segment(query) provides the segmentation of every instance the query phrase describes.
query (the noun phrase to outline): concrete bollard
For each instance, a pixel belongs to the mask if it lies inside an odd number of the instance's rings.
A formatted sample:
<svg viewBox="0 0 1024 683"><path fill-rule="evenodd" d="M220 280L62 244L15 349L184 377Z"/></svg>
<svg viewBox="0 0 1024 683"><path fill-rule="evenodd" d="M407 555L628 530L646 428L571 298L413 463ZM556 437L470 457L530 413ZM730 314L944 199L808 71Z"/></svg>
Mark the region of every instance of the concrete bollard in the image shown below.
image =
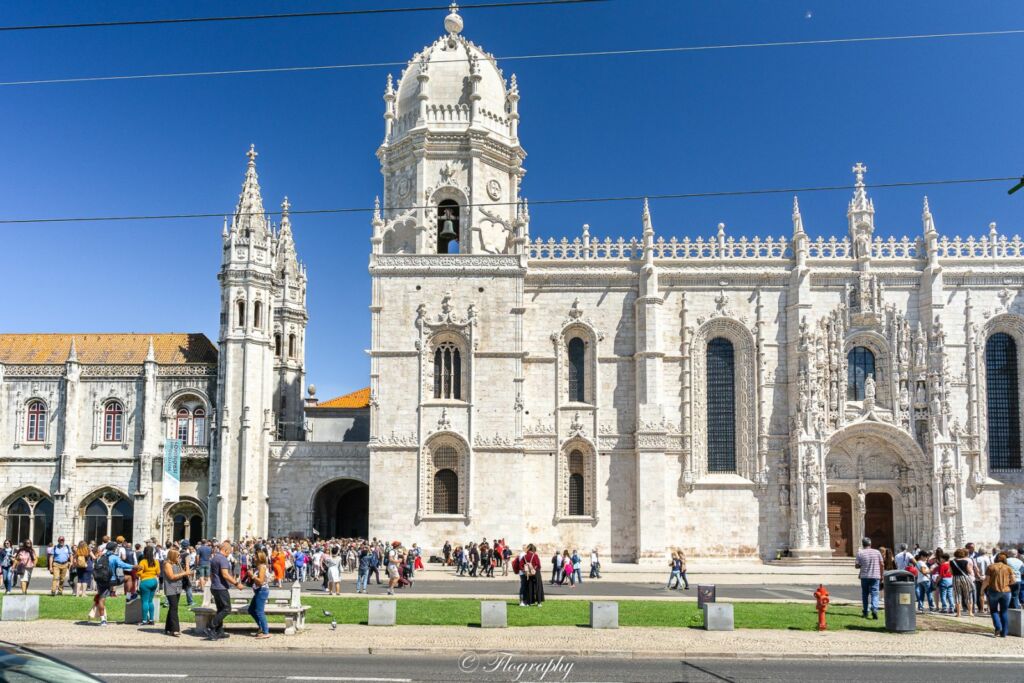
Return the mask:
<svg viewBox="0 0 1024 683"><path fill-rule="evenodd" d="M733 605L730 603L713 603L707 602L703 604L704 627L706 631L730 631L734 630L734 622Z"/></svg>
<svg viewBox="0 0 1024 683"><path fill-rule="evenodd" d="M590 604L590 627L593 629L618 629L618 603L611 601L592 601Z"/></svg>
<svg viewBox="0 0 1024 683"><path fill-rule="evenodd" d="M369 600L368 605L368 625L373 626L394 626L396 623L396 600Z"/></svg>
<svg viewBox="0 0 1024 683"><path fill-rule="evenodd" d="M37 620L39 617L39 595L17 595L9 594L2 599L2 613L0 613L0 620L5 621L24 621Z"/></svg>
<svg viewBox="0 0 1024 683"><path fill-rule="evenodd" d="M141 596L139 598L125 604L125 624L139 624L142 620L142 610L143 600ZM157 624L161 623L160 614L161 601L159 597L154 594L152 599L153 607L153 619Z"/></svg>
<svg viewBox="0 0 1024 683"><path fill-rule="evenodd" d="M1024 625L1022 625L1022 615L1024 615L1024 610L1020 609L1010 609L1006 612L1009 623L1009 627L1008 631L1009 635L1019 637L1024 637Z"/></svg>
<svg viewBox="0 0 1024 683"><path fill-rule="evenodd" d="M481 601L480 605L481 611L481 628L507 628L507 604L503 601Z"/></svg>

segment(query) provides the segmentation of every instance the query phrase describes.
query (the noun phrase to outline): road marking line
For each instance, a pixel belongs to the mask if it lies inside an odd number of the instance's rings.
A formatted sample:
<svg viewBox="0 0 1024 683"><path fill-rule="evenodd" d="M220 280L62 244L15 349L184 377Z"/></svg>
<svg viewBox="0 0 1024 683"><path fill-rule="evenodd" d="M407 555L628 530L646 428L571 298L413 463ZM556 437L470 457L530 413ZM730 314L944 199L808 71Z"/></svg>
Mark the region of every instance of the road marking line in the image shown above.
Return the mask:
<svg viewBox="0 0 1024 683"><path fill-rule="evenodd" d="M341 677L335 676L331 677L325 676L288 676L285 680L308 681L368 681L386 683L411 683L413 679L407 678L384 678L362 677Z"/></svg>
<svg viewBox="0 0 1024 683"><path fill-rule="evenodd" d="M176 674L154 673L91 673L91 676L108 678L117 677L146 678L168 678L183 679L188 677L188 674Z"/></svg>

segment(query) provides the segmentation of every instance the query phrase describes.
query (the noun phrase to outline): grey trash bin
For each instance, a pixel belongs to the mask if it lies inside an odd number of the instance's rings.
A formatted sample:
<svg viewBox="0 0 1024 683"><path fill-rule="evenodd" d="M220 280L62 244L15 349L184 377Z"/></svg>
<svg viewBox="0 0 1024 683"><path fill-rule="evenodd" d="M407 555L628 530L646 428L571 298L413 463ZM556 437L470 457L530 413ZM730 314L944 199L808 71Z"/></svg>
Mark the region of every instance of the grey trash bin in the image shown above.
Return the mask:
<svg viewBox="0 0 1024 683"><path fill-rule="evenodd" d="M883 577L885 626L887 631L894 632L914 632L916 628L916 578L913 573L902 570L886 571Z"/></svg>

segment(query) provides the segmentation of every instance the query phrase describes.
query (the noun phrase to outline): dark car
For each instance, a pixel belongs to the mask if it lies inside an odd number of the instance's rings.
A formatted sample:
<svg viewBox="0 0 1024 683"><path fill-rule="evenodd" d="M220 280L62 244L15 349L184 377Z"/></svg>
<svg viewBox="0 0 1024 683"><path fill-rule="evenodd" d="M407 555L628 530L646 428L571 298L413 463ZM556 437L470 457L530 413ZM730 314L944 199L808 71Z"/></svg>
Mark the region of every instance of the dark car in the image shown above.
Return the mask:
<svg viewBox="0 0 1024 683"><path fill-rule="evenodd" d="M34 681L50 683L102 683L101 679L47 655L12 643L0 642L0 683L28 683Z"/></svg>

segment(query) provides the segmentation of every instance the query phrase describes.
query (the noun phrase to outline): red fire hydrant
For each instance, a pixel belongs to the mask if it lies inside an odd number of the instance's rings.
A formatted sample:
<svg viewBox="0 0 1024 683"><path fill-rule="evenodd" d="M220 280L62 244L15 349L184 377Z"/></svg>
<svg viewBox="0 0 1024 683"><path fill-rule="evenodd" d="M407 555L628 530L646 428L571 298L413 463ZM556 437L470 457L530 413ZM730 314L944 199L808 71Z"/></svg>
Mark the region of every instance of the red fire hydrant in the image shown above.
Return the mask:
<svg viewBox="0 0 1024 683"><path fill-rule="evenodd" d="M827 630L827 625L825 615L830 600L829 593L821 583L818 588L814 593L818 615L818 631Z"/></svg>

